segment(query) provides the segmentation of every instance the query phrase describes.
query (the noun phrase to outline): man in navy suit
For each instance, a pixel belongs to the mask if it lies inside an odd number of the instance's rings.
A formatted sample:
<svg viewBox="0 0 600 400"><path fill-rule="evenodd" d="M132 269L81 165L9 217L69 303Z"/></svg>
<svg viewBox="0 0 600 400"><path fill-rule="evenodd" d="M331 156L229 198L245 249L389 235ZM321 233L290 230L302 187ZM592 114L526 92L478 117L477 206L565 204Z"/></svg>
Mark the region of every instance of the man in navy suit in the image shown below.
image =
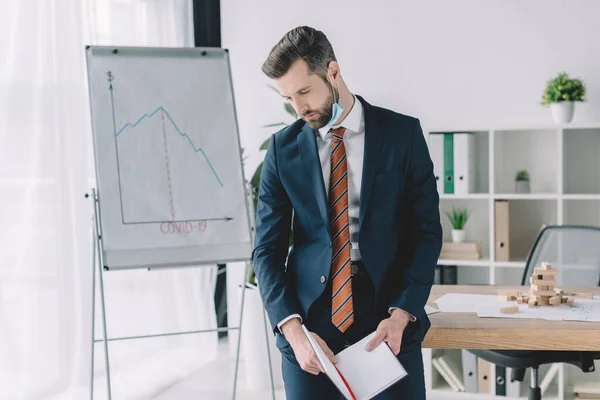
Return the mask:
<svg viewBox="0 0 600 400"><path fill-rule="evenodd" d="M376 335L367 345L368 351L385 341L408 372L407 376L376 397L380 399L426 399L421 344L430 324L424 308L429 295L442 242L438 195L432 163L418 119L372 105L350 92L343 79L331 44L322 32L303 26L289 31L271 50L262 69L301 118L272 136L263 166L256 213L256 233L253 260L260 292L282 355L282 369L287 400L338 399L340 394L322 370L301 328L303 323L335 364L335 354L376 330Z"/></svg>

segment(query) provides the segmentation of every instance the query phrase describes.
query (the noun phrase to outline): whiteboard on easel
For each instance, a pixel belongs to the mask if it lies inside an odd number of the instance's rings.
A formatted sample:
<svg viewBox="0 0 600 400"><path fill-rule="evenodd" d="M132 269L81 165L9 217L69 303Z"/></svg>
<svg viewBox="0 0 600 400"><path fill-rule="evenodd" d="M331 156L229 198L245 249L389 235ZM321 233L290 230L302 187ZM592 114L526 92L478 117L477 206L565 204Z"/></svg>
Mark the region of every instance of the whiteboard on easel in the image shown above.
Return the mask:
<svg viewBox="0 0 600 400"><path fill-rule="evenodd" d="M150 48L87 46L86 51L101 234L104 265L110 269L180 266L246 260L251 258L251 226L228 55L227 50L216 48Z"/></svg>

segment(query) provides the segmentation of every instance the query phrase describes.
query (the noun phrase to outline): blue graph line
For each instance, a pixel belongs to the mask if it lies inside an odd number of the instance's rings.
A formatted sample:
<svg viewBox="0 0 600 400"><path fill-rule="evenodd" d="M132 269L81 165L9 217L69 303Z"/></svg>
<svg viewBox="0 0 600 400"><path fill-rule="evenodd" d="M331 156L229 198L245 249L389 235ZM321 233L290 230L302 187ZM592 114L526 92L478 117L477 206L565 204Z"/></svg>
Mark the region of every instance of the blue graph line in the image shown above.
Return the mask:
<svg viewBox="0 0 600 400"><path fill-rule="evenodd" d="M116 135L117 137L128 127L134 128L146 118L151 118L157 113L162 110L165 114L175 129L181 136L186 138L196 153L200 152L203 156L211 169L214 175L221 187L224 186L222 182L209 159L203 149L199 147L196 147L187 133L183 132L179 129L167 110L163 106L159 106L157 109L150 114L145 114L132 124L128 122L120 129L117 131Z"/></svg>

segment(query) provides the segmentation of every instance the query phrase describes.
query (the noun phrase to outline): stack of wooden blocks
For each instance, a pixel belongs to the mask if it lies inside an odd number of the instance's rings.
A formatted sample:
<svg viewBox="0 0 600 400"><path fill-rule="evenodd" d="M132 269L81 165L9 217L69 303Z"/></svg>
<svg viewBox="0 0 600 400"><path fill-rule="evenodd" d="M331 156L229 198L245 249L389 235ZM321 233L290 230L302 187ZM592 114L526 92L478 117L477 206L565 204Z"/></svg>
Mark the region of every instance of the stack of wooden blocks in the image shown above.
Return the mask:
<svg viewBox="0 0 600 400"><path fill-rule="evenodd" d="M561 289L555 287L556 283L556 276L559 271L552 268L551 264L547 262L542 262L540 266L535 268L530 280L530 287L529 294L518 293L520 291L499 291L498 293L504 301L515 301L519 304L527 303L529 307L544 306L559 306L562 304L573 305L574 297L588 298L592 298L592 295L588 293L566 293ZM511 313L518 312L518 306L510 306L501 308L501 313Z"/></svg>
<svg viewBox="0 0 600 400"><path fill-rule="evenodd" d="M549 305L554 306L558 306L565 303L569 305L573 305L573 298L571 297L564 296L564 291L561 289L555 288L556 282L555 278L558 273L558 270L552 268L549 262L542 262L540 268L534 268L534 272L530 279L530 292L527 301L530 307L539 306L545 306ZM524 297L521 302L525 302Z"/></svg>

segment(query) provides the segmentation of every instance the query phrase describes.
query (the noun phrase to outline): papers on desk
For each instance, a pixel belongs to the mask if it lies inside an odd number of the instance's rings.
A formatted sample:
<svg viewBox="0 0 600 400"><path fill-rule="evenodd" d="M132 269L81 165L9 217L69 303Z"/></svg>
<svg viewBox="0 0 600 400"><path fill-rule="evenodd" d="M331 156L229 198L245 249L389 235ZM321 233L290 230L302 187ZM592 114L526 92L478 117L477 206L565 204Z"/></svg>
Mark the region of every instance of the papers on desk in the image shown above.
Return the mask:
<svg viewBox="0 0 600 400"><path fill-rule="evenodd" d="M441 312L475 312L480 317L507 318L522 318L552 320L600 322L600 300L595 298L593 299L583 299L575 298L573 306L562 304L556 307L548 306L534 307L530 308L527 304L519 304L519 313L504 314L500 312L500 308L517 304L514 302L505 302L496 295L461 294L457 293L448 293L438 299L436 302Z"/></svg>
<svg viewBox="0 0 600 400"><path fill-rule="evenodd" d="M302 325L303 330L307 337L327 375L347 400L369 400L408 374L386 343L383 342L369 353L364 348L368 341L374 336L375 332L335 355L338 364L333 364L309 331Z"/></svg>
<svg viewBox="0 0 600 400"><path fill-rule="evenodd" d="M427 305L425 305L425 310L427 315L428 315L440 312L440 310L439 310L434 307Z"/></svg>

